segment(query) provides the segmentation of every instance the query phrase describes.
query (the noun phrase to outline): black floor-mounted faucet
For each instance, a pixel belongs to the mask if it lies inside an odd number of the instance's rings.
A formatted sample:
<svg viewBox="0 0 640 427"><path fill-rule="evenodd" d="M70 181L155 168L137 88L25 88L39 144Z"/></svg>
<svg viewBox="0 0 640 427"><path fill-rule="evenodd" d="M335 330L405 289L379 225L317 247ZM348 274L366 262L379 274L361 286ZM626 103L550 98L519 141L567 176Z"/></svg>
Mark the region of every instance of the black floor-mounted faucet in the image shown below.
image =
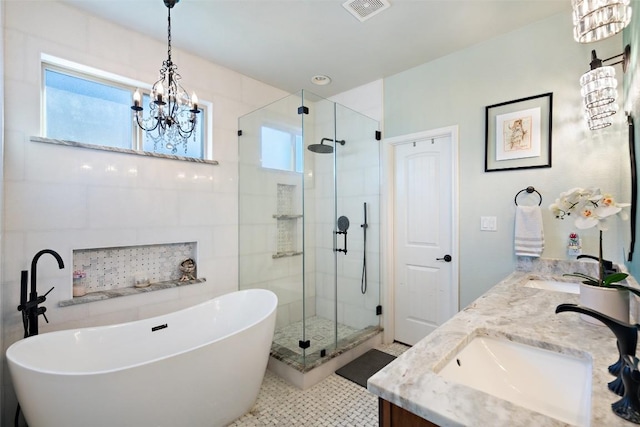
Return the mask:
<svg viewBox="0 0 640 427"><path fill-rule="evenodd" d="M46 301L46 297L53 288L53 287L42 296L38 296L37 291L37 263L40 257L45 254L49 254L56 258L60 269L64 269L64 263L60 255L56 252L50 249L45 249L38 252L31 261L31 275L29 301L27 301L27 291L28 273L25 269L21 273L21 298L18 310L22 312L23 322L25 329L25 337L36 335L38 334L38 316L43 315L48 323L45 313L47 308L38 306Z"/></svg>

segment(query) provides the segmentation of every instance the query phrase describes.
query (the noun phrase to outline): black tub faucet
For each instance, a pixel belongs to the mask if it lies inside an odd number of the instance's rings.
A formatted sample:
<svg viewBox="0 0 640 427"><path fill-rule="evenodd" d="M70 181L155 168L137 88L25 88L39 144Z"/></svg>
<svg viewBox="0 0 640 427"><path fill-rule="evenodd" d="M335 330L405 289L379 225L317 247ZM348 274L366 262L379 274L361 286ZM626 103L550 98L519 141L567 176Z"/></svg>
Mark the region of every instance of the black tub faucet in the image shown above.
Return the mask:
<svg viewBox="0 0 640 427"><path fill-rule="evenodd" d="M23 313L23 321L25 325L25 336L32 336L38 334L38 316L43 315L48 323L45 313L47 307L37 307L46 300L46 295L53 290L53 287L42 296L38 296L37 291L37 263L40 257L45 254L51 254L57 261L60 269L64 269L64 263L60 255L56 252L50 249L45 249L38 252L31 261L31 272L29 301L26 301L27 291L27 271L21 271L21 301L17 309Z"/></svg>

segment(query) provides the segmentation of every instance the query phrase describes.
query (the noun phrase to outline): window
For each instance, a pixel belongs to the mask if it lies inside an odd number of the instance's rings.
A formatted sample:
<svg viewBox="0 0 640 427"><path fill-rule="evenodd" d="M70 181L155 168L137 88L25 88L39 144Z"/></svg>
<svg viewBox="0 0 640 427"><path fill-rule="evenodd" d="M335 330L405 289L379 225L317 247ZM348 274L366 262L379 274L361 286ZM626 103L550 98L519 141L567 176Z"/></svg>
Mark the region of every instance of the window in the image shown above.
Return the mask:
<svg viewBox="0 0 640 427"><path fill-rule="evenodd" d="M109 79L57 65L43 62L43 114L44 138L67 140L87 144L155 152L162 154L171 154L171 150L153 141L146 133L135 124L131 108L133 95L137 87L134 82L128 84ZM186 153L179 143L177 155L204 159L206 155L206 138L207 106L200 101L197 127L193 135L189 138ZM143 97L144 106L149 104L149 96L147 92ZM144 113L149 114L149 108L145 108ZM77 68L83 67L76 64Z"/></svg>
<svg viewBox="0 0 640 427"><path fill-rule="evenodd" d="M303 169L303 148L302 135L298 133L266 126L262 126L261 131L261 167L302 173Z"/></svg>
<svg viewBox="0 0 640 427"><path fill-rule="evenodd" d="M133 124L130 106L131 102L131 95L128 90L85 79L49 69L45 69L44 77L45 83L45 136L54 139L61 139L98 145L111 146L121 148L132 148Z"/></svg>

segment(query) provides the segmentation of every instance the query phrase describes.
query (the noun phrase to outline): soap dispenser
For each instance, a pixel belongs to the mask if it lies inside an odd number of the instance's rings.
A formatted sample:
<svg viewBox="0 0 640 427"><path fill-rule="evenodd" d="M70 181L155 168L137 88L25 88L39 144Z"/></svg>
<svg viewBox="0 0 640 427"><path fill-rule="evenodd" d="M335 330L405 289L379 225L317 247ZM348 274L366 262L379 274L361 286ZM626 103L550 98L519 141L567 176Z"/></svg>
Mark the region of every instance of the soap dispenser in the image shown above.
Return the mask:
<svg viewBox="0 0 640 427"><path fill-rule="evenodd" d="M582 254L581 240L578 234L572 231L569 235L568 239L567 254L569 259L577 259L577 256Z"/></svg>

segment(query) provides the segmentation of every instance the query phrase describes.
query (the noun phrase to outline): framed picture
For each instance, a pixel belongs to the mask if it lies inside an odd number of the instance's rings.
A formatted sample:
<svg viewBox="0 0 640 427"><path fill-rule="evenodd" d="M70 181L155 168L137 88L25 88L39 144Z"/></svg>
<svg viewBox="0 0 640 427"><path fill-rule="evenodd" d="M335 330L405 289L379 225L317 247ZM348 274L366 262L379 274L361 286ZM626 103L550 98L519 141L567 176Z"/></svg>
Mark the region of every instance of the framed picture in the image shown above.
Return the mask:
<svg viewBox="0 0 640 427"><path fill-rule="evenodd" d="M487 106L485 120L485 172L535 168L544 168L551 167L552 96L552 92Z"/></svg>

